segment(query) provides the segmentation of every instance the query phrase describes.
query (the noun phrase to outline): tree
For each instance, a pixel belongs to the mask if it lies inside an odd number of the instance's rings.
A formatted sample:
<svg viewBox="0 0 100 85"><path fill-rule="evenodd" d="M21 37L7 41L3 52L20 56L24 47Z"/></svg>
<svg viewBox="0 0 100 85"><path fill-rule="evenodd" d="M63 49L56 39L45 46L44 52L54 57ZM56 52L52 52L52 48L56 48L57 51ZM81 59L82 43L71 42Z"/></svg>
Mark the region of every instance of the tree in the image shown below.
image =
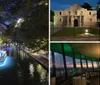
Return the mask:
<svg viewBox="0 0 100 85"><path fill-rule="evenodd" d="M100 19L100 0L97 2L97 18Z"/></svg>
<svg viewBox="0 0 100 85"><path fill-rule="evenodd" d="M100 0L97 2L97 13L98 25L100 28ZM100 33L100 32L99 31L99 33Z"/></svg>
<svg viewBox="0 0 100 85"><path fill-rule="evenodd" d="M13 34L13 37L14 35L17 39L16 35L17 36L21 37L18 39L24 39L26 42L27 43L29 43L33 46L37 46L38 45L34 45L35 41L35 39L38 40L39 38L41 44L42 39L44 41L43 39L45 38L46 40L48 37L48 5L45 5L45 3L48 3L48 0L0 0L0 5L2 10L2 7L4 11L9 12L10 16L7 18L6 19L6 20L10 19L8 20L12 20L12 17L16 17L15 18L12 23L13 23L11 26L11 23L9 27L12 29L13 29L13 31L15 32L11 33L8 31L11 29L7 30L7 36L8 34L8 33ZM17 21L20 17L23 18L24 18L24 22L22 23L20 27L16 28L15 27L15 26L17 22ZM31 41L29 42L27 42L27 41Z"/></svg>
<svg viewBox="0 0 100 85"><path fill-rule="evenodd" d="M54 13L51 9L50 11L50 21L53 22L54 22Z"/></svg>
<svg viewBox="0 0 100 85"><path fill-rule="evenodd" d="M88 3L86 2L80 7L82 7L88 10L92 10L92 6Z"/></svg>

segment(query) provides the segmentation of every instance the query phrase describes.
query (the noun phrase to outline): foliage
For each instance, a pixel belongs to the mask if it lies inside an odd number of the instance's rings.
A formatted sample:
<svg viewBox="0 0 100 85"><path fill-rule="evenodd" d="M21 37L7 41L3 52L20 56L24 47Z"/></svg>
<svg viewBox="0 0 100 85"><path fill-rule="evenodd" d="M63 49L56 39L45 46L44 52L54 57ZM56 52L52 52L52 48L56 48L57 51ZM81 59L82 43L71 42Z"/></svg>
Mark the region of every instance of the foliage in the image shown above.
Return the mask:
<svg viewBox="0 0 100 85"><path fill-rule="evenodd" d="M12 17L14 17L14 19L12 23L7 27L10 29L5 30L4 35L7 36L11 36L13 40L13 36L15 41L16 40L21 41L19 40L26 42L26 45L29 45L31 48L36 47L42 47L43 45L42 41L47 44L48 43L43 41L46 41L43 39L46 39L47 42L48 35L48 5L45 5L45 3L48 3L48 0L0 0L0 5L1 3L0 8L4 11L9 12L10 16L5 19L8 20L12 20ZM16 25L17 21L21 16L22 19L23 17L25 21L22 23L20 27L15 28L15 23ZM35 41L39 40L39 42L38 43ZM5 2L7 3L4 3Z"/></svg>
<svg viewBox="0 0 100 85"><path fill-rule="evenodd" d="M86 8L88 10L92 10L92 6L88 3L86 2L80 7Z"/></svg>
<svg viewBox="0 0 100 85"><path fill-rule="evenodd" d="M97 18L99 18L100 20L100 0L99 0L97 4Z"/></svg>
<svg viewBox="0 0 100 85"><path fill-rule="evenodd" d="M3 40L0 35L0 44L4 43L3 42Z"/></svg>
<svg viewBox="0 0 100 85"><path fill-rule="evenodd" d="M32 38L34 39L29 39L25 41L25 46L26 46L33 49L33 50L37 50L41 49L46 50L48 49L48 45L47 47L48 43L48 39L44 38L40 38L36 39Z"/></svg>
<svg viewBox="0 0 100 85"><path fill-rule="evenodd" d="M54 22L54 13L51 9L50 11L50 21L53 22Z"/></svg>

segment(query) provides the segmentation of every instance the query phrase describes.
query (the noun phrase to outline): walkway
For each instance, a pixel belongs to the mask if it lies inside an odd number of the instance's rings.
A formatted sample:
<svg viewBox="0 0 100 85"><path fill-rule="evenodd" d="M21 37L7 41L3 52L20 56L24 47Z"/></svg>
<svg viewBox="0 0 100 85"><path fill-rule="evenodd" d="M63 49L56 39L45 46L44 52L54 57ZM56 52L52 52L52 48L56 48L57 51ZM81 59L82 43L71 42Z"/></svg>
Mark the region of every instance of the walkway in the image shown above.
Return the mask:
<svg viewBox="0 0 100 85"><path fill-rule="evenodd" d="M48 69L49 64L48 59L41 54L34 53L30 51L25 51L27 50L21 49L30 55L41 64L47 69ZM45 56L49 57L46 55L45 55Z"/></svg>

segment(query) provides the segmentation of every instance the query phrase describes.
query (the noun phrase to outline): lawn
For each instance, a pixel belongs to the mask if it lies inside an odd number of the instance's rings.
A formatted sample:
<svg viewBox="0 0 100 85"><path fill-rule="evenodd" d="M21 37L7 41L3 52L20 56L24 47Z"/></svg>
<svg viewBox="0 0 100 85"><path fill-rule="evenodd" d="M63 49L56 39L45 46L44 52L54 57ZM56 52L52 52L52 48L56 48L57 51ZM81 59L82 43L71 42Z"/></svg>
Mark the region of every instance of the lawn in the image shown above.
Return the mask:
<svg viewBox="0 0 100 85"><path fill-rule="evenodd" d="M89 29L88 30L90 34L90 36L99 36L100 35L99 32L100 34L100 29L92 28L82 28L77 27L73 28L61 28L63 29L57 32L52 34L52 36L58 36L56 37L67 36L80 36L84 35L85 31L85 29Z"/></svg>

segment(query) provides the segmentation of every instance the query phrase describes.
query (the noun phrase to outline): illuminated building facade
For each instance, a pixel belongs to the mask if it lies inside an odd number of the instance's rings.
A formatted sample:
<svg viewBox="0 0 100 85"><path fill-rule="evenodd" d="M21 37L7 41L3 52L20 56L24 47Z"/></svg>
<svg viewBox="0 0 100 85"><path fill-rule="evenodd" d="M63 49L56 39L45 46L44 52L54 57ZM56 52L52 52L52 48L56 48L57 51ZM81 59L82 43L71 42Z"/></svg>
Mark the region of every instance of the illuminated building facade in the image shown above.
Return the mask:
<svg viewBox="0 0 100 85"><path fill-rule="evenodd" d="M97 24L97 11L95 10L88 10L79 6L78 4L74 4L73 6L64 10L55 10L54 13L55 14L54 19L54 25L57 27L62 27L60 26L69 27L77 27L75 26L82 27L95 27Z"/></svg>

